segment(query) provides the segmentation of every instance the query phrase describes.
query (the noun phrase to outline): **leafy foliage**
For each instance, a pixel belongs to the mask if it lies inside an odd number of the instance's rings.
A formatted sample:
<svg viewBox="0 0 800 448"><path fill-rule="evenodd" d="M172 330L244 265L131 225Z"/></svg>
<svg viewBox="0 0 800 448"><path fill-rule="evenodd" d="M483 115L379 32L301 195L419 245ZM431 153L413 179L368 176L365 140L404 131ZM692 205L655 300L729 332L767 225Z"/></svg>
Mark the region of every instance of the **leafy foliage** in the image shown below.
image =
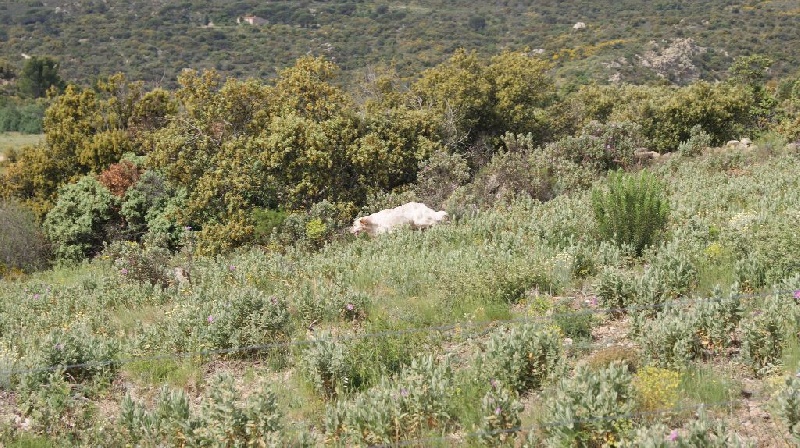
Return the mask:
<svg viewBox="0 0 800 448"><path fill-rule="evenodd" d="M666 226L669 212L669 204L664 196L663 187L652 174L643 171L635 175L629 175L619 172L613 173L609 176L608 191L594 190L592 198L593 210L600 234L602 238L631 246L636 254L641 254L644 249L654 243Z"/></svg>
<svg viewBox="0 0 800 448"><path fill-rule="evenodd" d="M594 446L606 443L613 444L622 439L630 427L631 422L624 417L633 410L635 403L631 385L632 377L624 365L613 364L603 370L594 371L582 366L576 370L574 377L561 379L554 395L547 403L547 410L553 424L547 427L550 442L561 445L575 441L585 446Z"/></svg>
<svg viewBox="0 0 800 448"><path fill-rule="evenodd" d="M117 200L113 195L92 176L86 176L74 184L70 184L63 187L59 195L59 200L48 214L44 222L44 228L49 238L53 242L55 255L59 260L70 261L80 260L87 256L99 253L108 234L108 225L114 217Z"/></svg>

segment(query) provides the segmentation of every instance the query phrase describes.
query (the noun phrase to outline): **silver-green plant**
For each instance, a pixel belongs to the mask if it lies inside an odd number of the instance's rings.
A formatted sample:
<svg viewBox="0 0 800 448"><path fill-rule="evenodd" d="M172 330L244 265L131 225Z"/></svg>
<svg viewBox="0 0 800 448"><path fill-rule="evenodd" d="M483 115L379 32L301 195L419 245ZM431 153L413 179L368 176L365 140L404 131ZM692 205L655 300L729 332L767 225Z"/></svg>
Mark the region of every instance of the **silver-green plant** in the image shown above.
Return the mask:
<svg viewBox="0 0 800 448"><path fill-rule="evenodd" d="M592 196L592 204L599 234L602 239L632 246L636 254L640 255L645 248L655 243L666 228L669 214L669 203L665 193L665 188L653 175L646 171L642 171L636 174L627 174L618 170L608 175L608 189L594 189Z"/></svg>
<svg viewBox="0 0 800 448"><path fill-rule="evenodd" d="M332 399L351 390L354 381L357 374L349 348L346 343L332 338L330 332L321 332L300 355L300 371L313 387L323 398Z"/></svg>
<svg viewBox="0 0 800 448"><path fill-rule="evenodd" d="M454 384L454 374L448 358L438 363L432 356L426 356L414 361L395 378L383 378L379 384L346 400L340 400L328 406L325 421L326 440L331 443L345 445L361 445L394 444L402 441L421 437L427 431L434 430L441 431L450 424L453 413L449 406L449 399L453 392Z"/></svg>
<svg viewBox="0 0 800 448"><path fill-rule="evenodd" d="M781 361L784 346L790 335L797 332L798 326L798 313L793 299L780 295L767 298L759 309L755 310L740 322L740 329L742 341L741 357L751 368L756 375L763 375L772 372Z"/></svg>
<svg viewBox="0 0 800 448"><path fill-rule="evenodd" d="M619 446L626 448L685 448L704 447L713 448L742 447L751 446L746 443L735 433L729 431L722 420L711 421L705 410L701 408L698 418L690 423L687 427L680 430L672 429L661 423L637 429L632 438L624 441Z"/></svg>
<svg viewBox="0 0 800 448"><path fill-rule="evenodd" d="M712 141L712 136L704 131L701 125L698 124L692 127L690 131L690 135L689 139L680 143L678 147L678 152L683 156L688 157L700 155L702 151L711 145Z"/></svg>
<svg viewBox="0 0 800 448"><path fill-rule="evenodd" d="M797 375L785 378L785 386L777 395L777 413L787 426L788 431L794 439L795 443L800 444L800 378Z"/></svg>
<svg viewBox="0 0 800 448"><path fill-rule="evenodd" d="M483 397L481 403L481 412L483 416L478 429L479 438L488 446L514 446L517 434L521 429L521 423L520 412L525 408L518 399L516 392L510 391L499 382L492 382L492 387Z"/></svg>
<svg viewBox="0 0 800 448"><path fill-rule="evenodd" d="M212 378L197 410L190 409L188 396L182 391L172 391L163 387L153 411L128 396L122 401L119 421L128 439L136 445L211 446L244 447L249 446L281 446L286 442L285 431L276 397L270 389L264 386L255 389L245 400L235 386L233 377L228 374Z"/></svg>
<svg viewBox="0 0 800 448"><path fill-rule="evenodd" d="M485 351L480 361L482 371L491 379L499 381L510 389L520 393L541 387L546 381L550 380L561 364L562 358L562 347L560 333L552 327L545 327L532 323L523 323L506 329L502 328L492 333L487 343Z"/></svg>
<svg viewBox="0 0 800 448"><path fill-rule="evenodd" d="M546 413L553 419L545 422L543 426L548 436L548 446L596 446L613 445L624 438L632 424L630 414L635 407L634 392L631 387L632 377L625 364L613 363L606 368L596 371L584 366L579 366L573 377L561 379L554 394L546 403Z"/></svg>
<svg viewBox="0 0 800 448"><path fill-rule="evenodd" d="M638 341L641 345L644 357L653 365L666 368L682 368L701 354L702 346L697 333L698 328L695 315L691 311L665 312L656 319L644 323L639 335Z"/></svg>

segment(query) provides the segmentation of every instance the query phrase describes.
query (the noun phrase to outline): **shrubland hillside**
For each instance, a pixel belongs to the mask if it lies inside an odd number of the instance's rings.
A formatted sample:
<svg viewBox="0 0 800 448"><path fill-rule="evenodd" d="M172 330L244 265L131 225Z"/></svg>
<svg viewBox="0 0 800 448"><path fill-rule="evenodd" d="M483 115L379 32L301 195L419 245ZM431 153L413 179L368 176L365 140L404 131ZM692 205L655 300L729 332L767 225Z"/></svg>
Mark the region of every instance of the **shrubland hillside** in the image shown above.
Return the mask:
<svg viewBox="0 0 800 448"><path fill-rule="evenodd" d="M29 107L47 107L38 143L4 151L0 188L0 443L11 446L286 446L421 445L660 446L671 441L681 446L780 446L798 437L800 380L792 376L800 361L800 265L792 251L797 245L800 83L797 73L764 54L747 54L724 64L724 81L687 79L685 84L590 84L546 53L508 50L486 54L461 49L409 77L390 67L349 78L329 57L303 56L271 78L236 79L216 70L187 70L160 88L119 73L65 86L55 74L53 60L34 60L56 82L50 98ZM453 220L421 233L405 229L375 238L355 238L345 230L354 217L414 200L448 211ZM774 12L780 2L724 7L731 14ZM562 41L559 52L593 67L597 53L572 52ZM5 104L3 117L22 117L28 106L15 100ZM659 4L664 11L692 10L691 4ZM81 2L108 15L128 11ZM77 6L64 4L59 17L75 17ZM496 26L473 13L473 28ZM28 91L42 90L43 82L27 82ZM261 33L261 28L236 28L236 32Z"/></svg>
<svg viewBox="0 0 800 448"><path fill-rule="evenodd" d="M800 35L796 27L799 11L794 0L608 1L500 1L486 2L423 0L411 2L345 1L212 1L208 0L118 1L27 0L0 4L0 57L21 67L23 55L56 57L67 80L85 83L120 71L132 78L171 87L181 70L215 68L226 76L269 78L301 56L309 54L329 57L347 72L371 66L392 67L403 77L410 77L445 60L458 48L477 50L485 57L505 49L540 51L548 59L555 61L564 81L571 83L617 80L640 83L662 79L683 84L698 79L720 79L733 58L761 53L776 61L773 69L778 76L797 70ZM242 22L249 14L265 21L254 26ZM585 29L573 29L577 22L585 23Z"/></svg>
<svg viewBox="0 0 800 448"><path fill-rule="evenodd" d="M677 155L637 175L653 178L670 216L664 229L648 229L646 221L636 221L643 230L656 232L657 242L640 253L603 236L594 205L614 184L599 180L590 191L562 195L545 203L523 198L457 216L453 222L422 232L403 230L376 238L347 238L312 252L296 247L280 252L251 249L220 258L190 256L191 241L173 258L127 242L88 263L5 281L0 296L0 371L2 435L7 445L193 445L258 441L280 445L351 445L395 443L445 446L482 445L568 446L582 439L589 447L601 440L638 447L672 438L689 446L730 446L737 440L770 447L788 443L796 432L788 423L798 411L796 379L783 383L800 358L800 310L795 300L800 268L792 252L797 242L799 156L796 148L761 139L757 148L710 148L695 156ZM160 284L160 271L181 265L189 278Z"/></svg>

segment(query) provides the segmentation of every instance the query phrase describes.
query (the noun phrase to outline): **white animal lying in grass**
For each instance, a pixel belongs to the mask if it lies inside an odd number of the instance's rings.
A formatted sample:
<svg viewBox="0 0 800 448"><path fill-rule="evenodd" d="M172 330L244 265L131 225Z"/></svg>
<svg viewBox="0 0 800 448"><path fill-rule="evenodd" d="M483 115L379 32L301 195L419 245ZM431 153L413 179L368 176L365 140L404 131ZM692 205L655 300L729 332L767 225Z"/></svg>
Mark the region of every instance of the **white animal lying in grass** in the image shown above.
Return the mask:
<svg viewBox="0 0 800 448"><path fill-rule="evenodd" d="M357 235L364 232L371 236L390 232L397 228L408 224L413 229L424 229L435 225L446 220L449 215L444 211L435 211L424 204L416 202L411 202L392 209L383 210L365 217L357 218L350 229L350 232Z"/></svg>

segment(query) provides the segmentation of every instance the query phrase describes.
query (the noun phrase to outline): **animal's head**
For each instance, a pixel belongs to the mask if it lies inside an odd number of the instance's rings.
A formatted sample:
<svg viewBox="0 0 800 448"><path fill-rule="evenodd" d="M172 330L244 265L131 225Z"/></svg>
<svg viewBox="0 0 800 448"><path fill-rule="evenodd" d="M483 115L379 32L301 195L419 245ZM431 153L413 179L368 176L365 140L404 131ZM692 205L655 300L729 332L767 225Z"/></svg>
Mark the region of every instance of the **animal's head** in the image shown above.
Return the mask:
<svg viewBox="0 0 800 448"><path fill-rule="evenodd" d="M439 211L435 212L435 218L437 222L449 222L450 218L449 214L445 211Z"/></svg>
<svg viewBox="0 0 800 448"><path fill-rule="evenodd" d="M349 229L350 233L355 234L353 235L358 235L364 232L367 232L369 227L371 223L369 222L368 217L357 218L353 223L353 226Z"/></svg>

